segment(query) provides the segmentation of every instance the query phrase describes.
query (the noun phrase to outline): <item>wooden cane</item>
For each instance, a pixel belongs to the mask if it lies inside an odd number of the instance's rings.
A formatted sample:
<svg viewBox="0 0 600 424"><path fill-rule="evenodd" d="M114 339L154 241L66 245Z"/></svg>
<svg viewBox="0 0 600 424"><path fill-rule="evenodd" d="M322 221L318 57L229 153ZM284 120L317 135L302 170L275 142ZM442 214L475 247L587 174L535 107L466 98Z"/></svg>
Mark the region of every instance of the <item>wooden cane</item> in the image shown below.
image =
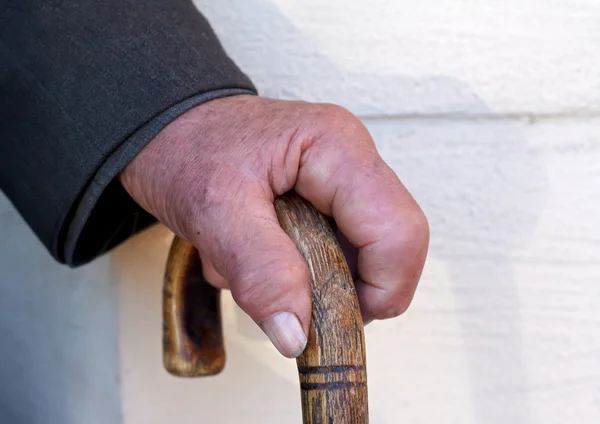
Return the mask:
<svg viewBox="0 0 600 424"><path fill-rule="evenodd" d="M364 335L363 324L354 285L342 251L332 230L324 216L297 194L289 192L275 200L275 207L280 225L294 242L308 264L312 290L312 315L306 350L297 359L301 393L303 420L304 424L368 424L368 407ZM176 237L169 254L163 295L164 333L163 348L165 368L173 375L187 377L214 375L224 369L225 357L221 324L219 290L212 287L204 280L197 251L191 244Z"/></svg>

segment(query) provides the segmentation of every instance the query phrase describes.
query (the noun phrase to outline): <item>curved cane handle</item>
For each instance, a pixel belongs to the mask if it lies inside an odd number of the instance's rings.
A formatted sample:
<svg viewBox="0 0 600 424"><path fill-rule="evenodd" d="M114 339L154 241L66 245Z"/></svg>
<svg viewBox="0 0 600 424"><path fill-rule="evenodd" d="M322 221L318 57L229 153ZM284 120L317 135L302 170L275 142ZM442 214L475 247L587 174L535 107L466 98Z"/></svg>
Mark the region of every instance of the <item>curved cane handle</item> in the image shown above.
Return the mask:
<svg viewBox="0 0 600 424"><path fill-rule="evenodd" d="M363 323L353 282L342 251L332 230L324 216L298 195L290 192L276 199L275 206L280 224L293 241L307 262L310 273L313 303L311 323L306 350L297 360L301 389L303 420L304 424L368 424L368 410ZM200 376L217 374L223 369L225 361L219 304L219 291L204 281L197 253L191 244L176 238L170 252L165 279L163 302L164 326L164 365L169 372L178 376Z"/></svg>

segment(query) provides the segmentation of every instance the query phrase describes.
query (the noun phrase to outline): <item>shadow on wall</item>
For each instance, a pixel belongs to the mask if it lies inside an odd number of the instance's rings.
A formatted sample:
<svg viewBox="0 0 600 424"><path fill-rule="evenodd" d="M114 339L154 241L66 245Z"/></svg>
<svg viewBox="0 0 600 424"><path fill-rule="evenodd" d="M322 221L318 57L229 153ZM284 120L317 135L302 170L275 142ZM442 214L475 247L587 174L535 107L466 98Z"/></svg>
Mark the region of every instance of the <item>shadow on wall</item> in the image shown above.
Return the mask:
<svg viewBox="0 0 600 424"><path fill-rule="evenodd" d="M276 7L275 0L224 0L217 2L209 0L193 0L196 5L208 19L224 46L244 72L248 73L263 96L285 99L328 102L349 106L358 116L387 116L392 109L394 114L434 113L474 113L469 104L477 102L477 95L459 84L448 84L448 79L444 77L417 78L401 75L383 75L361 74L355 69L340 69L331 59L320 52L318 47L313 44L311 34L305 35ZM352 44L351 34L362 33L377 33L376 23L347 21L347 25L353 27L343 45ZM375 60L384 53L372 48L368 53ZM396 93L400 101L394 101L391 93ZM365 54L364 49L355 54Z"/></svg>
<svg viewBox="0 0 600 424"><path fill-rule="evenodd" d="M383 141L382 154L390 162L423 207L431 225L431 256L445 263L455 302L453 314L459 318L469 368L473 402L476 408L476 422L495 423L529 423L530 419L526 393L527 383L522 348L520 310L517 286L510 254L527 240L534 230L544 203L545 174L536 152L526 145L521 124L502 122L442 122L413 120L399 124L396 138ZM482 101L470 106L483 114L489 112ZM372 126L375 138L381 129L378 122ZM448 84L460 85L457 81L448 80Z"/></svg>
<svg viewBox="0 0 600 424"><path fill-rule="evenodd" d="M518 293L510 253L525 242L535 228L545 200L546 175L538 153L528 145L522 130L529 122L501 120L467 120L468 116L491 116L492 112L473 90L459 80L444 76L413 77L401 75L366 75L338 68L326 57L271 3L265 0L224 0L217 3L201 0L195 2L216 28L225 46L242 68L252 76L264 95L281 98L339 102L344 106L344 98L352 102L351 110L376 116L375 120L366 120L383 154L419 201L430 221L432 236L431 255L447 264L450 279L467 353L476 422L525 424L531 421L528 400L524 394L527 384L522 348ZM378 104L389 105L391 97L402 103L396 110L412 111L407 116L387 119ZM240 331L252 337L262 337L246 318L240 318L240 323L248 323ZM263 16L260 22L246 22L247 16Z"/></svg>
<svg viewBox="0 0 600 424"><path fill-rule="evenodd" d="M107 260L100 260L89 266L75 271L56 264L4 196L0 194L0 423L37 424L100 424L120 422L119 388L115 371L118 363L115 335L117 326L115 285L109 275L110 268Z"/></svg>

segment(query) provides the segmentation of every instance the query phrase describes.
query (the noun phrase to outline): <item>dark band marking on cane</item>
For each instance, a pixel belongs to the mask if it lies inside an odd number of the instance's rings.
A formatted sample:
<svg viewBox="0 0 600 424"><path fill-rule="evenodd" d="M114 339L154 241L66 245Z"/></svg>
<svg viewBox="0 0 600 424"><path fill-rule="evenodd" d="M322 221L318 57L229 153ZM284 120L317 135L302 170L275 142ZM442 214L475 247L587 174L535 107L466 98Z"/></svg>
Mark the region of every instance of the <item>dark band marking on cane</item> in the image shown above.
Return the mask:
<svg viewBox="0 0 600 424"><path fill-rule="evenodd" d="M306 382L301 383L301 389L306 391L315 390L336 390L349 388L356 387L366 387L366 382L345 382L341 381L339 382L317 383L304 383Z"/></svg>

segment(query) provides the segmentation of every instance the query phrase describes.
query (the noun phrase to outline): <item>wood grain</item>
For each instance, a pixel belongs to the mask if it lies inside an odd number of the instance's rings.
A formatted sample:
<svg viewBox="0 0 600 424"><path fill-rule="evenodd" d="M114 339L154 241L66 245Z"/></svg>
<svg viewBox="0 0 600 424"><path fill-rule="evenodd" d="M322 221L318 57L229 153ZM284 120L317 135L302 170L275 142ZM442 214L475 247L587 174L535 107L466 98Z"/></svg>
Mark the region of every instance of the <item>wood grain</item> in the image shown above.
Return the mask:
<svg viewBox="0 0 600 424"><path fill-rule="evenodd" d="M163 360L165 368L173 375L183 377L191 377L215 375L223 370L226 358L223 340L220 307L220 291L206 282L203 276L201 264L197 251L192 244L175 236L169 255L163 289Z"/></svg>
<svg viewBox="0 0 600 424"><path fill-rule="evenodd" d="M297 360L301 389L303 420L305 424L345 423L360 424L368 423L368 410L365 348L363 324L354 284L343 253L331 228L324 217L307 202L295 193L289 193L276 199L275 206L280 224L294 242L308 264L311 282L313 304L311 324L307 346L304 352Z"/></svg>
<svg viewBox="0 0 600 424"><path fill-rule="evenodd" d="M275 207L280 224L296 245L308 264L313 303L311 323L306 350L297 360L301 392L303 420L304 424L368 424L368 406L363 323L353 282L342 251L332 230L325 217L297 194L290 192L276 199ZM163 298L164 367L173 375L185 377L212 375L221 371L225 363L225 353L223 344L218 290L212 287L204 280L197 252L191 244L176 237L170 252L165 279Z"/></svg>

